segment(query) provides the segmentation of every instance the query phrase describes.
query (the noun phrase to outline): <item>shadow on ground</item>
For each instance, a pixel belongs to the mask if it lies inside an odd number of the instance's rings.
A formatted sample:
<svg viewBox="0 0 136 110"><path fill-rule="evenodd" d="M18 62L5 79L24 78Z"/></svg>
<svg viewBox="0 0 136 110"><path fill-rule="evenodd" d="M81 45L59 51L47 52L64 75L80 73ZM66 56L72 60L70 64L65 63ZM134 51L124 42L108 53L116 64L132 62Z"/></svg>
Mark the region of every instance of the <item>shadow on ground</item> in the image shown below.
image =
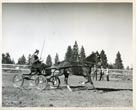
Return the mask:
<svg viewBox="0 0 136 110"><path fill-rule="evenodd" d="M83 86L70 86L73 91L77 91L86 90L91 90L100 91L104 93L107 92L121 91L134 91L132 89L128 89L114 88L101 88L97 87L94 89L89 87ZM62 89L67 89L67 87L66 86L62 86L57 89L64 90Z"/></svg>

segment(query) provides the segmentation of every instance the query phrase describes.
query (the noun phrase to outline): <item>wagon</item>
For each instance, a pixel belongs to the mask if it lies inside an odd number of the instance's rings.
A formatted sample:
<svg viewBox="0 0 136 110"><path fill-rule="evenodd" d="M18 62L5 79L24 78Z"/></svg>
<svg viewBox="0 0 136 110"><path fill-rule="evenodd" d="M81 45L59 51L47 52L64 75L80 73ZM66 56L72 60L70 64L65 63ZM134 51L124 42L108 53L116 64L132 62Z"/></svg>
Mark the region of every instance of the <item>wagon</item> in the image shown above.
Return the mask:
<svg viewBox="0 0 136 110"><path fill-rule="evenodd" d="M46 89L48 87L54 88L58 88L60 84L60 79L56 76L54 74L56 70L56 68L48 67L49 68L45 68L42 70L42 74L36 74L36 72L33 72L33 74L17 74L13 76L13 86L17 88L19 88L30 89L32 85L33 86L37 88L37 89L42 90ZM25 84L26 80L27 82L29 83Z"/></svg>

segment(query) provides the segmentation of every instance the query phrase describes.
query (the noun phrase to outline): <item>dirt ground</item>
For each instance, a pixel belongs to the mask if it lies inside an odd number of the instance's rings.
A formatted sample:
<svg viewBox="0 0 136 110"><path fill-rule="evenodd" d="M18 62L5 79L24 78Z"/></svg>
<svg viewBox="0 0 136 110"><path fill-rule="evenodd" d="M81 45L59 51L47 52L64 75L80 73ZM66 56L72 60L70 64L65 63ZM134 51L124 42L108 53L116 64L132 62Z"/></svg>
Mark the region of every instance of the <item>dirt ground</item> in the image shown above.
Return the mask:
<svg viewBox="0 0 136 110"><path fill-rule="evenodd" d="M64 84L64 80L63 75L61 78L60 76L61 82L61 86L57 89L53 89L47 88L47 90L40 91L35 88L34 87L29 90L20 89L16 88L13 87L12 80L13 76L18 73L7 73L3 72L2 75L2 106L5 107L120 107L124 106L131 107L133 102L133 98L132 93L133 95L132 85L132 81L130 80L126 80L112 79L111 78L109 82L105 81L94 81L94 84L96 88L96 91L93 90L90 84L86 84L85 87L78 82L84 81L86 80L82 77L73 75L69 77L69 83L73 91L72 92L68 91L68 90Z"/></svg>

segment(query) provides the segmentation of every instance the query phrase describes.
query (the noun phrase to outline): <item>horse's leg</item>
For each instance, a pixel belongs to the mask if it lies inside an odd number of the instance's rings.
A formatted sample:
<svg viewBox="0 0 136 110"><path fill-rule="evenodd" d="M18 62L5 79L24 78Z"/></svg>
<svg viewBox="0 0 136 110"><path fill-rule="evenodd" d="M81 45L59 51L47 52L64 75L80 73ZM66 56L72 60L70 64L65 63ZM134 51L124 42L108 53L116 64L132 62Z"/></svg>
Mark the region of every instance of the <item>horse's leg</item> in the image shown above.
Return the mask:
<svg viewBox="0 0 136 110"><path fill-rule="evenodd" d="M68 79L69 75L68 73L64 73L64 78L65 76L64 81L66 85L68 90L71 91L72 91L72 90L69 85L68 83Z"/></svg>
<svg viewBox="0 0 136 110"><path fill-rule="evenodd" d="M91 78L91 75L89 74L87 74L88 79L88 83L89 81L92 86L94 90L94 87L95 89L93 82Z"/></svg>
<svg viewBox="0 0 136 110"><path fill-rule="evenodd" d="M80 83L83 84L83 85L89 83L92 85L93 89L95 89L93 82L91 78L91 76L88 72L86 77L87 81L85 82Z"/></svg>
<svg viewBox="0 0 136 110"><path fill-rule="evenodd" d="M86 75L83 75L85 79L86 77L87 81L85 82L80 83L83 85L89 83L88 76L87 77L88 71L82 71L86 73Z"/></svg>
<svg viewBox="0 0 136 110"><path fill-rule="evenodd" d="M90 66L89 71L87 74L88 80L92 86L94 90L95 88L93 82L91 78L91 68Z"/></svg>
<svg viewBox="0 0 136 110"><path fill-rule="evenodd" d="M99 81L101 81L102 77L102 72L100 72L100 76Z"/></svg>
<svg viewBox="0 0 136 110"><path fill-rule="evenodd" d="M97 82L97 71L98 70L94 71L93 80L95 79Z"/></svg>

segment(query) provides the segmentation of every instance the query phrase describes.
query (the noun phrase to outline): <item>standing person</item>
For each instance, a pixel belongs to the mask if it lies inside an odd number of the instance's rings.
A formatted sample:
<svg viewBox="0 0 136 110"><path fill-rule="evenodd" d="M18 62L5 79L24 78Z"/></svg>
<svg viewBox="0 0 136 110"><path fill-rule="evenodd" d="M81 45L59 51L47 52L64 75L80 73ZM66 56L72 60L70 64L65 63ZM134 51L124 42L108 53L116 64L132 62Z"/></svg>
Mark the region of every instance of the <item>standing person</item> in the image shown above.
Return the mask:
<svg viewBox="0 0 136 110"><path fill-rule="evenodd" d="M107 81L109 81L109 71L108 67L107 67L105 72Z"/></svg>
<svg viewBox="0 0 136 110"><path fill-rule="evenodd" d="M100 74L100 78L99 80L100 82L102 78L103 80L104 70L103 65L102 67L101 65Z"/></svg>

